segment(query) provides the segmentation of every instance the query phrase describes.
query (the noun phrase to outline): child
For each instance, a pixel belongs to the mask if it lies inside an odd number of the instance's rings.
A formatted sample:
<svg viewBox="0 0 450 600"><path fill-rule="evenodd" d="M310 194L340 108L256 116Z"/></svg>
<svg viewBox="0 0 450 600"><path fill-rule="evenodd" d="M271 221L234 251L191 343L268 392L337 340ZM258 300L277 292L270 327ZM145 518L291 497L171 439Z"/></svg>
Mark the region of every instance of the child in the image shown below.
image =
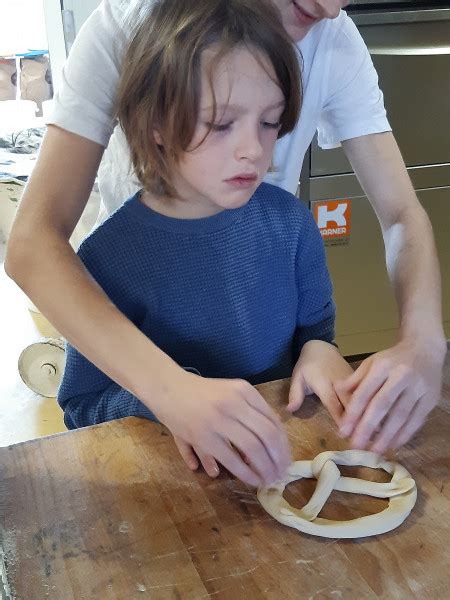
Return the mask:
<svg viewBox="0 0 450 600"><path fill-rule="evenodd" d="M298 408L305 393L317 392L336 418L341 407L332 389L332 382L352 371L333 345L334 307L321 237L308 209L293 195L261 181L269 168L275 140L293 129L300 111L300 79L298 58L273 5L267 0L159 0L147 15L142 15L125 58L117 102L117 114L131 150L134 170L143 187L85 240L77 253L90 273L120 311L177 364L200 375L186 374L200 382L210 379L218 382L208 404L196 407L198 414L209 411L220 395L219 386L240 385L247 402L221 402L210 438L220 439L220 453L207 451L214 445L199 440L198 445L180 434L182 424L192 426L192 412L176 409L168 403L160 407L156 398L150 407L109 378L68 344L66 366L58 397L69 429L132 415L163 421L172 431L183 458L192 469L198 467L197 455L210 476L218 473L216 458L228 467L235 448L249 459L248 471L229 469L252 485L277 478L290 460L285 446L275 458L275 435L281 426L261 397L237 379L254 384L290 376L294 368L290 409ZM273 462L260 458L265 452Z"/></svg>

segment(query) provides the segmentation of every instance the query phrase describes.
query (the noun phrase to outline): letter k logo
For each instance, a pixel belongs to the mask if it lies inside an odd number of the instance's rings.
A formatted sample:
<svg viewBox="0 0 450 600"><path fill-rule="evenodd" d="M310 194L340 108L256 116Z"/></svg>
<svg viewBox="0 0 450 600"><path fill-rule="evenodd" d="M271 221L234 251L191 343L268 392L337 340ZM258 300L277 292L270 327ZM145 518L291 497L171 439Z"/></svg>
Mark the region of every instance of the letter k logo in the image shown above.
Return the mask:
<svg viewBox="0 0 450 600"><path fill-rule="evenodd" d="M347 222L345 213L346 213L348 206L347 201L342 203L338 203L336 207L332 210L328 210L328 206L324 205L318 206L317 217L317 221L319 229L327 228L330 223L334 223L338 227L342 227L346 226Z"/></svg>
<svg viewBox="0 0 450 600"><path fill-rule="evenodd" d="M339 239L349 239L351 230L351 201L347 199L314 201L312 203L313 215L323 238L327 241Z"/></svg>

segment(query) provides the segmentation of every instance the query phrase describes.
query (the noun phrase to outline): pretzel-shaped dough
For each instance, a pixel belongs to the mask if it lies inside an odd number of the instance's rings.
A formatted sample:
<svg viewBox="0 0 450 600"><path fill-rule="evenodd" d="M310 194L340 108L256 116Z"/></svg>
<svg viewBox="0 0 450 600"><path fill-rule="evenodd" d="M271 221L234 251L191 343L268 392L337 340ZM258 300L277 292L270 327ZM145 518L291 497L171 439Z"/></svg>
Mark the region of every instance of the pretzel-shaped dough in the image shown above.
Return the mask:
<svg viewBox="0 0 450 600"><path fill-rule="evenodd" d="M258 489L257 496L264 509L279 522L309 534L332 538L355 538L375 535L387 532L399 526L408 516L415 504L417 496L416 484L407 470L397 463L384 461L378 454L368 451L348 450L346 451L329 451L318 454L312 461L299 461L292 463L287 472L286 478L269 486L262 486ZM379 513L345 521L335 521L317 517L333 489L353 493L358 493L383 498L389 498L389 506ZM316 488L309 502L300 510L289 505L282 495L287 484L300 479L314 477L318 480ZM336 465L363 466L374 468L380 468L393 475L390 483L378 483L350 477L342 477Z"/></svg>

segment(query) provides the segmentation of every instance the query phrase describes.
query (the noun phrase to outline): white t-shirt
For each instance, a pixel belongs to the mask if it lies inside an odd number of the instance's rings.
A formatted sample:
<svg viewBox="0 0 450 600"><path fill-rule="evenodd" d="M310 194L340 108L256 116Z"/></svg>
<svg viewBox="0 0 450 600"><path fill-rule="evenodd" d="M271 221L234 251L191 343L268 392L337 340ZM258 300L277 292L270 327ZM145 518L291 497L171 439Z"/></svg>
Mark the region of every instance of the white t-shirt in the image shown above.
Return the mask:
<svg viewBox="0 0 450 600"><path fill-rule="evenodd" d="M274 154L275 172L266 174L265 180L294 193L297 189L303 158L317 130L319 146L325 149L339 147L340 141L364 135L391 130L384 106L383 95L378 86L378 78L367 48L352 20L342 10L337 18L323 20L313 27L298 45L303 58L302 73L304 92L302 109L298 124L292 133L277 141ZM112 111L122 58L130 29L130 16L137 5L144 11L152 6L152 0L104 0L80 29L63 71L63 83L54 98L54 109L47 122L87 138L108 147L99 171L99 184L102 198L108 212L112 212L128 197L138 189L139 185L131 173L128 148L123 133L113 120Z"/></svg>

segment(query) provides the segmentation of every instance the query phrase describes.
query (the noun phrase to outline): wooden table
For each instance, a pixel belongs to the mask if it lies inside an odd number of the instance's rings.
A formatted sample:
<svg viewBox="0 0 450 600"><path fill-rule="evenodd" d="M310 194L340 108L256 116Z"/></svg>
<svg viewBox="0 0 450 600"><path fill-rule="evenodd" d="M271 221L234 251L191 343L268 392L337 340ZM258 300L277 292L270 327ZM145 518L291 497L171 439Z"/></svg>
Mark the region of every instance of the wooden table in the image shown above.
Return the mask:
<svg viewBox="0 0 450 600"><path fill-rule="evenodd" d="M450 409L450 364L447 360L443 404L433 412L422 432L398 454L398 460L410 470L418 485L418 501L410 516L398 529L378 537L355 540L332 540L305 535L276 523L258 504L254 491L224 473L214 481L203 473L193 474L183 464L166 429L140 419L130 418L0 449L0 528L12 592L16 600L167 599L308 599L415 598L440 599L449 598L450 520L449 453ZM316 402L308 399L296 417L287 419L286 425L295 458L308 459L327 449L340 450L345 448L325 410ZM327 518L351 518L380 510L387 504L385 500L333 492L322 514ZM262 385L259 389L271 405L279 408L287 401L288 380ZM285 492L289 503L299 506L306 502L315 482L305 480L291 484ZM388 480L382 472L353 467L362 475L381 481Z"/></svg>

